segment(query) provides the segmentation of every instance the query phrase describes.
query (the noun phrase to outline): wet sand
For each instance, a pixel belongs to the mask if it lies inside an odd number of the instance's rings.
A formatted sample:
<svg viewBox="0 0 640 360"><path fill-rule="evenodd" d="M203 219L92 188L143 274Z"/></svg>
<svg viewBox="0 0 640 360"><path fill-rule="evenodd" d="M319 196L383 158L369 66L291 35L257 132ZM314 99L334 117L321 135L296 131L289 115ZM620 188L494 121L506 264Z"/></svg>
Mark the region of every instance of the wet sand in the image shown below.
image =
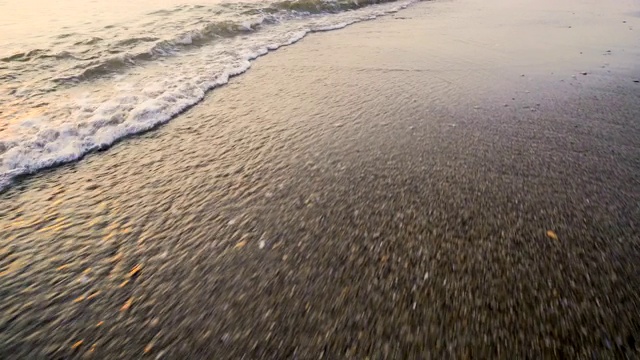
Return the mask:
<svg viewBox="0 0 640 360"><path fill-rule="evenodd" d="M640 335L640 123L639 14L632 1L620 1L617 6L581 1L551 2L459 0L422 3L389 17L310 37L258 60L254 67L169 124L80 161L23 179L0 198L0 358L252 358L530 358L637 358Z"/></svg>

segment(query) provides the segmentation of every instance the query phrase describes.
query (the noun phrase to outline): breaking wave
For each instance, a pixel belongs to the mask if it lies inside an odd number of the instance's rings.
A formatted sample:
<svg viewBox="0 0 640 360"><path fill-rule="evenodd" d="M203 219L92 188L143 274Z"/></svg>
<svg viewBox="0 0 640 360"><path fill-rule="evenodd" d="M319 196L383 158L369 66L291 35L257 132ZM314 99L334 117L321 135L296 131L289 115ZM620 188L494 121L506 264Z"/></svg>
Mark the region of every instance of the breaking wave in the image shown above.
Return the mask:
<svg viewBox="0 0 640 360"><path fill-rule="evenodd" d="M30 93L30 87L14 88L4 94L0 86L0 99L4 96L25 109L24 113L4 111L0 104L0 125L5 121L8 125L0 126L0 190L6 189L15 177L79 159L89 152L106 148L124 137L146 131L166 122L203 99L207 92L228 82L229 78L249 70L252 60L280 47L295 43L309 33L338 29L360 21L368 20L397 11L411 4L415 0L393 1L336 1L299 0L275 2L262 7L257 4L227 5L233 12L220 19L184 18L183 22L198 23L196 27L183 29L170 37L144 34L107 41L107 36L94 36L86 40L71 39L76 47L68 50L35 50L17 53L0 58L1 62L18 65L0 70L0 77L20 79L19 71L25 63L35 69L38 62L59 62L55 76L39 74L28 79L39 89ZM181 8L156 12L147 16L171 17L190 9ZM199 15L213 10L201 6L189 8Z"/></svg>

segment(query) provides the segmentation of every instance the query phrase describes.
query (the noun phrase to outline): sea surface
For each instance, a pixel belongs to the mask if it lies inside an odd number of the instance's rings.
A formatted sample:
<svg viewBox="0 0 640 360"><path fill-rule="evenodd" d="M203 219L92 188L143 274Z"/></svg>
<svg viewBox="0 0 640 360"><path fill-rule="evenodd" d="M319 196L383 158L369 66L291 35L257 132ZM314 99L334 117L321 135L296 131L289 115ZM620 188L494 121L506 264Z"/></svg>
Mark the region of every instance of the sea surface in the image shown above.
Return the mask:
<svg viewBox="0 0 640 360"><path fill-rule="evenodd" d="M7 188L15 177L78 159L89 152L105 148L124 137L145 131L169 120L203 99L206 93L249 69L252 60L280 47L295 43L311 32L332 30L394 12L411 4L415 0L387 1L369 0L316 0L227 2L223 0L109 1L64 0L55 2L39 0L0 0L0 191Z"/></svg>

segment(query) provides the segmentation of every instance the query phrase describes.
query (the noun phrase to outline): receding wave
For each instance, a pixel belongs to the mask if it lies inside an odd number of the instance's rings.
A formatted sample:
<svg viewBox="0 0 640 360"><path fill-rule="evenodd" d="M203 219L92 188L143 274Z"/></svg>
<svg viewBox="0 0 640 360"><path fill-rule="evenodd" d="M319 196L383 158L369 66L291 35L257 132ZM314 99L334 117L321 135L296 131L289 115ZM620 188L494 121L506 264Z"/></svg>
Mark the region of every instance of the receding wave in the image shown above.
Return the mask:
<svg viewBox="0 0 640 360"><path fill-rule="evenodd" d="M287 0L285 1L277 2L271 5L268 9L271 10L280 10L304 12L315 14L322 13L332 13L357 9L370 5L390 2L394 2L396 0L379 0L343 1L302 0Z"/></svg>
<svg viewBox="0 0 640 360"><path fill-rule="evenodd" d="M59 84L71 83L75 84L79 81L85 81L120 72L130 67L162 57L174 55L186 48L191 48L206 45L220 38L228 38L257 31L263 24L269 24L278 22L271 17L263 17L255 21L248 21L240 22L228 21L209 22L200 29L187 31L169 40L162 40L152 37L143 37L120 40L115 44L116 48L128 47L145 43L154 43L151 47L135 53L130 52L97 60L81 63L73 68L80 70L71 73L67 72L56 77L52 81ZM65 52L65 58L74 56L72 54ZM63 58L54 54L50 57Z"/></svg>
<svg viewBox="0 0 640 360"><path fill-rule="evenodd" d="M153 42L159 40L158 38L154 37L133 37L135 38L130 38L118 41L114 44L117 46L129 46L134 45L140 43L144 43Z"/></svg>
<svg viewBox="0 0 640 360"><path fill-rule="evenodd" d="M98 43L102 41L104 39L100 37L92 37L89 39L80 41L75 43L74 45L78 46L79 45L93 45Z"/></svg>
<svg viewBox="0 0 640 360"><path fill-rule="evenodd" d="M22 62L29 61L39 56L44 53L46 53L46 50L40 49L36 49L26 52L21 52L17 53L4 57L0 58L0 61L7 62L15 61Z"/></svg>

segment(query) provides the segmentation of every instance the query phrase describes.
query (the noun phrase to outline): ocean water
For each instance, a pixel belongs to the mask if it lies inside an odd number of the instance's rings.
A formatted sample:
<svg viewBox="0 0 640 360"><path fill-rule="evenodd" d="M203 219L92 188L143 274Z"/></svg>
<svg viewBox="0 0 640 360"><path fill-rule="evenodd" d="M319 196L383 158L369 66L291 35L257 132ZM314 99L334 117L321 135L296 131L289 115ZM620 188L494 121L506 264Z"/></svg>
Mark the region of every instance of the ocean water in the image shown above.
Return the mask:
<svg viewBox="0 0 640 360"><path fill-rule="evenodd" d="M41 169L76 160L91 151L106 148L123 137L148 130L175 117L187 108L196 104L211 90L228 82L230 77L243 73L251 66L251 61L280 47L295 43L309 33L338 29L348 25L398 11L417 0L386 1L382 0L302 0L271 2L260 1L227 3L220 0L108 1L63 0L54 2L39 0L0 0L0 191L8 187L16 176L32 173Z"/></svg>

